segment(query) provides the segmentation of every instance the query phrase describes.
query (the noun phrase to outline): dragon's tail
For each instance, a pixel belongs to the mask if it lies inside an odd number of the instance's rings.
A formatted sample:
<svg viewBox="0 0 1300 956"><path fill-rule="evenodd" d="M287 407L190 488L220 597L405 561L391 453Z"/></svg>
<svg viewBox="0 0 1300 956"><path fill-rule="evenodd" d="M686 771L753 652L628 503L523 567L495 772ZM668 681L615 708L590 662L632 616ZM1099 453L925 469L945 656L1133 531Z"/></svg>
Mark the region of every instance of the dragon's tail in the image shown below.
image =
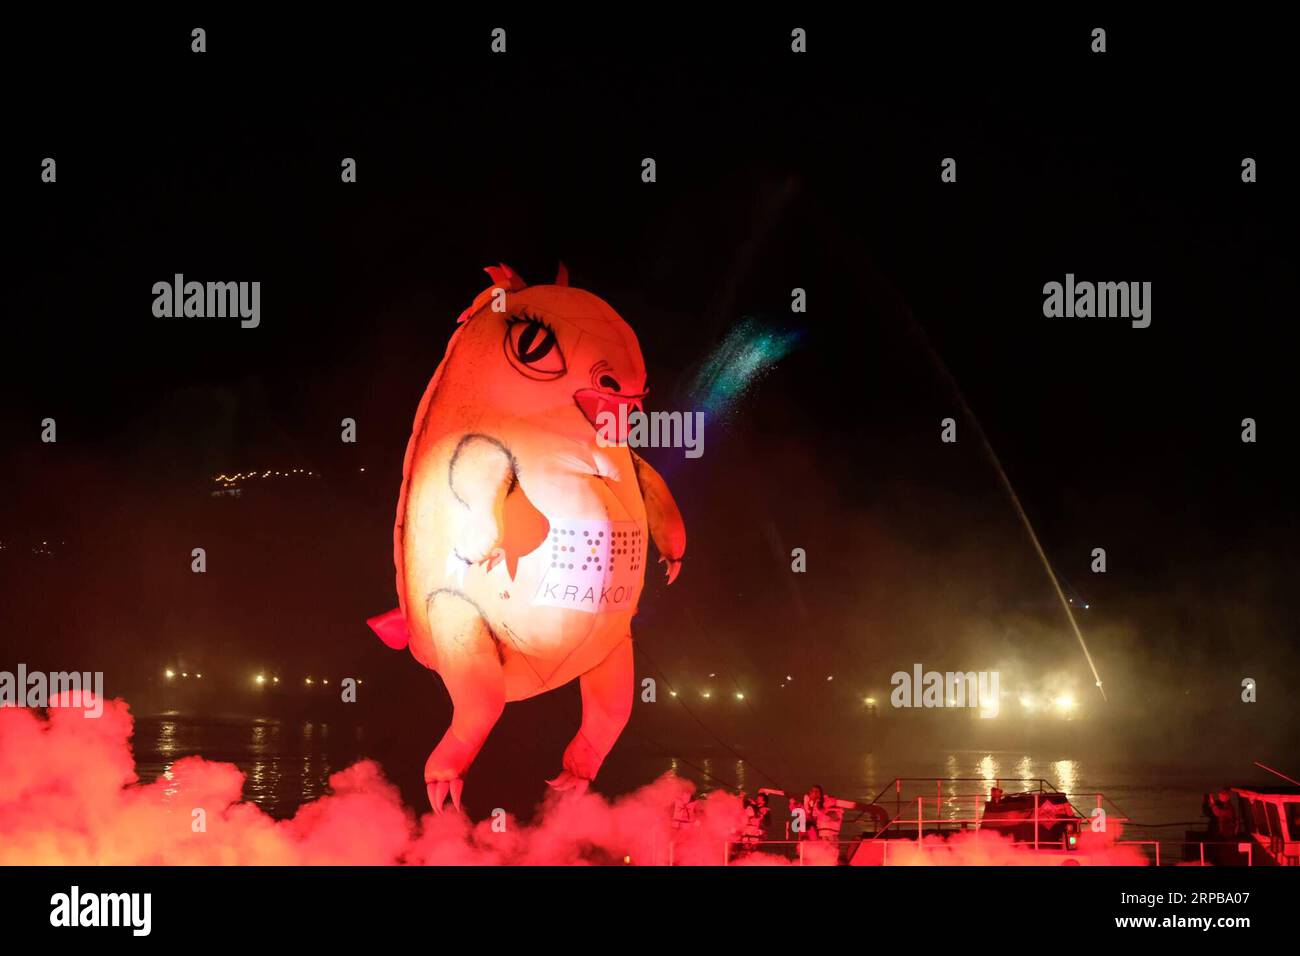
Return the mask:
<svg viewBox="0 0 1300 956"><path fill-rule="evenodd" d="M367 619L367 623L385 645L396 650L401 650L409 645L410 635L406 620L400 608L395 608L387 612Z"/></svg>

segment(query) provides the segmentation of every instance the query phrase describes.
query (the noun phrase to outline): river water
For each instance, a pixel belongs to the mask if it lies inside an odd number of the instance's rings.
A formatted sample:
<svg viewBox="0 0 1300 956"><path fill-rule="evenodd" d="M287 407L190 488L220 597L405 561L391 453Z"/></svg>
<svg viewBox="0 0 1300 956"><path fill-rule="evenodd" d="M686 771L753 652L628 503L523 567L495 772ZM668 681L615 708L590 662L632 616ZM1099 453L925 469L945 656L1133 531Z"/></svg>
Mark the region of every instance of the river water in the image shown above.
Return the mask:
<svg viewBox="0 0 1300 956"><path fill-rule="evenodd" d="M772 778L761 754L747 754L748 761L731 754L683 753L672 755L648 752L633 741L620 743L602 771L597 789L609 796L628 792L670 770L707 788L725 782L750 792L762 787L802 789L815 783L835 797L864 802L878 797L891 813L915 820L918 797L925 821L973 819L992 785L1010 792L1032 788L1038 779L1067 793L1077 808L1087 813L1100 804L1111 818L1126 818L1125 839L1165 841L1161 854L1178 854L1186 825L1199 827L1202 794L1229 781L1222 768L1190 767L1182 769L1135 764L1065 752L945 750L867 753L848 761L783 773L791 781ZM369 731L365 726L300 718L190 717L176 713L137 718L133 743L138 772L143 782L155 779L180 757L198 754L210 760L234 763L245 775L244 798L276 818L292 816L301 805L328 792L328 777L361 758L376 758L413 808L426 810L419 766L406 757L395 758L391 739ZM526 812L543 794L539 773L520 774L512 812ZM483 786L471 773L466 794ZM912 779L896 785L895 778L941 778L942 782Z"/></svg>

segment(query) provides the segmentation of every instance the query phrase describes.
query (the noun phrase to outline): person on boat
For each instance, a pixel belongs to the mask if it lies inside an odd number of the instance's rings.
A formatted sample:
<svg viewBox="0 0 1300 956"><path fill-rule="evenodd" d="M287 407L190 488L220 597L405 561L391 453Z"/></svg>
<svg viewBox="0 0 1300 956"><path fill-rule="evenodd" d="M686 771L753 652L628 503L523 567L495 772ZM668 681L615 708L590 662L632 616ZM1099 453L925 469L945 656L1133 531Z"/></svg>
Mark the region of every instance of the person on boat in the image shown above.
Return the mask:
<svg viewBox="0 0 1300 956"><path fill-rule="evenodd" d="M694 794L687 793L680 796L675 800L673 807L672 826L673 830L688 829L698 825L696 819L696 813L699 802Z"/></svg>
<svg viewBox="0 0 1300 956"><path fill-rule="evenodd" d="M753 797L746 797L744 801L744 820L741 831L741 843L750 846L763 842L767 840L770 811L767 794L760 792Z"/></svg>
<svg viewBox="0 0 1300 956"><path fill-rule="evenodd" d="M1216 793L1207 794L1206 799L1207 814L1210 818L1210 831L1212 836L1227 838L1236 837L1238 830L1238 821L1231 804L1231 796L1229 790L1223 789Z"/></svg>
<svg viewBox="0 0 1300 956"><path fill-rule="evenodd" d="M823 788L819 785L813 785L800 801L790 798L790 809L793 816L798 811L802 811L803 825L797 839L806 840L815 840L819 839L818 831L820 819L825 809L825 798Z"/></svg>
<svg viewBox="0 0 1300 956"><path fill-rule="evenodd" d="M839 841L844 815L844 810L836 798L826 798L822 811L817 820L817 827L818 839L822 841L833 842Z"/></svg>
<svg viewBox="0 0 1300 956"><path fill-rule="evenodd" d="M855 802L827 795L823 797L821 811L817 819L818 839L829 842L839 842L844 819L845 812L858 806Z"/></svg>

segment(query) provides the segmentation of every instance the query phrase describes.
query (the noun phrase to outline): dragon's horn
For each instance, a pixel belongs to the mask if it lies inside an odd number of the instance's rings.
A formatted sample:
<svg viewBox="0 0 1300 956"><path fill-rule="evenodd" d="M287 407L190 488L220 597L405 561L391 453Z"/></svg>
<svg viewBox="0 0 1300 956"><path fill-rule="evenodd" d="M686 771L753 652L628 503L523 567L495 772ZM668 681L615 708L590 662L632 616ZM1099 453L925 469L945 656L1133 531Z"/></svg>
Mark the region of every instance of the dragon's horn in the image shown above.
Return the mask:
<svg viewBox="0 0 1300 956"><path fill-rule="evenodd" d="M520 291L526 287L526 282L506 264L502 263L497 266L489 266L484 269L496 284L511 292Z"/></svg>
<svg viewBox="0 0 1300 956"><path fill-rule="evenodd" d="M480 293L469 307L464 310L457 319L458 324L464 323L481 309L490 300L497 287L509 292L517 292L526 288L526 282L506 264L501 263L497 266L489 266L484 268L493 281L494 285Z"/></svg>

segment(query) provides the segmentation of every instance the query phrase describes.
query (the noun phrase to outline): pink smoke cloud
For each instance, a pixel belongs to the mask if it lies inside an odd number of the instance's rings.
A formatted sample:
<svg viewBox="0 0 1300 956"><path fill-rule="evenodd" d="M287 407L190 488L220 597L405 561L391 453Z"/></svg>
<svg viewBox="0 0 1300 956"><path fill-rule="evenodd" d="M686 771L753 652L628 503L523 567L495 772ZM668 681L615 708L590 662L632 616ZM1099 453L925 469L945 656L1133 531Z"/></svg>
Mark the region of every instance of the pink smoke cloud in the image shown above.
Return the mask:
<svg viewBox="0 0 1300 956"><path fill-rule="evenodd" d="M475 824L459 814L418 814L404 806L397 790L374 761L361 761L329 778L330 794L302 805L290 820L275 820L253 804L240 801L244 775L233 765L190 756L176 761L166 775L151 783L139 783L130 746L133 721L125 701L108 701L100 719L87 718L82 709L53 707L46 716L24 708L0 708L0 864L199 865L569 864L667 862L670 841L678 864L721 862L723 846L740 812L739 799L724 793L710 794L702 803L697 827L673 834L670 811L676 797L694 790L690 782L668 775L629 795L609 801L597 795L549 795L533 822L523 823L501 812ZM200 810L204 826L195 827Z"/></svg>
<svg viewBox="0 0 1300 956"><path fill-rule="evenodd" d="M77 707L52 707L46 715L24 708L0 708L0 865L545 865L638 864L713 865L788 865L793 861L776 853L740 852L732 841L744 811L739 797L717 790L698 800L693 826L676 831L671 823L673 802L695 790L691 782L668 774L626 796L608 800L596 794L549 793L531 822L521 822L499 810L477 823L459 814L419 814L407 807L375 761L363 760L329 777L330 794L302 805L291 819L277 821L241 797L244 776L236 766L194 756L177 760L163 777L146 785L138 780L130 744L133 721L126 701L112 700L96 720ZM970 832L943 839L889 840L888 865L1037 865L1047 861L997 834ZM1134 848L1113 846L1119 833L1083 834L1074 860L1082 864L1143 865L1145 861ZM838 855L834 846L812 842L802 845L804 865L834 865ZM881 862L874 853L865 853L856 862Z"/></svg>
<svg viewBox="0 0 1300 956"><path fill-rule="evenodd" d="M929 834L919 844L913 840L890 840L886 856L883 852L867 858L877 865L902 866L1033 866L1056 865L1107 866L1146 866L1149 862L1136 847L1115 845L1121 834L1121 825L1112 821L1106 834L1086 832L1080 834L1078 849L1067 853L1053 849L1037 852L1023 845L1016 845L1013 837L988 830L960 832L945 838Z"/></svg>

